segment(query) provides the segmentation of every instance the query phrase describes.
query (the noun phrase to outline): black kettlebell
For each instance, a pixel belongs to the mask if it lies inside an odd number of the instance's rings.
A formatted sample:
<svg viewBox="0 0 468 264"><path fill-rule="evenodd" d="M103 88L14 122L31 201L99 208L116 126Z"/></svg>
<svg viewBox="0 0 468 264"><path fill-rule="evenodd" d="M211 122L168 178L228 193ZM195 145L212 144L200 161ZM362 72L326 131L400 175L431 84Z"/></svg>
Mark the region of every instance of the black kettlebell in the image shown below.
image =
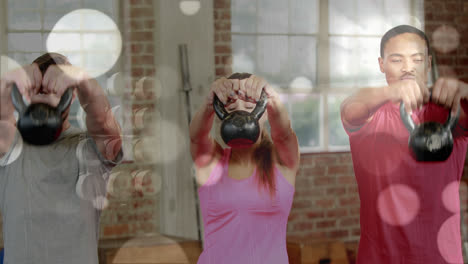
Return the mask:
<svg viewBox="0 0 468 264"><path fill-rule="evenodd" d="M260 134L259 120L265 111L267 103L267 95L263 89L260 99L257 103L253 111L249 113L249 112L241 110L234 111L230 113L227 112L223 104L215 94L213 104L216 115L222 120L221 129L221 134L222 138L227 145L231 147L248 147L254 144L257 140Z"/></svg>
<svg viewBox="0 0 468 264"><path fill-rule="evenodd" d="M34 145L47 145L52 143L61 135L63 121L61 116L64 110L70 105L72 98L72 89L70 88L65 91L57 107L55 108L49 105L41 103L30 104L27 108L15 83L14 85L13 83L11 95L12 102L19 115L19 118L17 123L17 127L23 139L28 143Z"/></svg>
<svg viewBox="0 0 468 264"><path fill-rule="evenodd" d="M453 148L453 139L452 132L458 120L460 113L460 108L455 116L449 115L444 125L437 122L425 122L415 126L413 119L405 110L403 101L400 105L400 115L403 122L410 134L408 143L411 153L416 160L425 162L430 161L445 161L451 155Z"/></svg>

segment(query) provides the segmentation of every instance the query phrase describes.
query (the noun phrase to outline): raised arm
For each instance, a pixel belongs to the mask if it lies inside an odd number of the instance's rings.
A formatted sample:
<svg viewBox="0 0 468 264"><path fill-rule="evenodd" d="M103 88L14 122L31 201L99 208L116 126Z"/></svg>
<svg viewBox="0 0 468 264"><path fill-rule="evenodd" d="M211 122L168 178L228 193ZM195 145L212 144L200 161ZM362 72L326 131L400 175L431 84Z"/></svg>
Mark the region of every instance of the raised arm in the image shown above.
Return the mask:
<svg viewBox="0 0 468 264"><path fill-rule="evenodd" d="M259 101L261 93L264 89L268 97L267 110L268 119L271 129L271 136L279 159L286 167L296 172L299 167L300 155L297 137L292 128L290 119L286 109L282 103L277 93L263 78L253 75L248 78L240 81L239 82L239 92L241 96L245 93L245 97Z"/></svg>
<svg viewBox="0 0 468 264"><path fill-rule="evenodd" d="M217 144L210 135L210 131L213 124L214 118L213 100L215 93L224 105L228 100L229 96L228 93L232 86L231 81L223 77L215 81L212 85L209 93L205 101L195 114L190 124L190 148L192 157L197 167L204 167L211 163L214 157L222 151L217 145Z"/></svg>
<svg viewBox="0 0 468 264"><path fill-rule="evenodd" d="M354 131L358 130L371 119L375 112L384 104L390 101L395 103L398 102L403 101L407 112L418 109L429 99L429 93L427 87L422 84L420 85L414 80L402 80L391 84L391 85L379 88L362 88L342 102L341 107L341 117L345 127L349 131Z"/></svg>
<svg viewBox="0 0 468 264"><path fill-rule="evenodd" d="M109 103L106 96L96 80L92 78L82 69L69 65L51 65L47 70L42 81L43 89L47 89L49 92L56 93L60 95L69 87L76 87L76 91L81 105L86 113L86 123L89 135L93 138L99 151L106 160L115 160L121 149L122 144L120 127L113 114Z"/></svg>
<svg viewBox="0 0 468 264"><path fill-rule="evenodd" d="M14 117L14 108L11 99L11 94L12 84L15 82L20 92L29 102L34 91L40 88L42 77L41 73L37 64L32 64L4 73L0 80L0 159L9 150L13 141L16 128L16 121Z"/></svg>

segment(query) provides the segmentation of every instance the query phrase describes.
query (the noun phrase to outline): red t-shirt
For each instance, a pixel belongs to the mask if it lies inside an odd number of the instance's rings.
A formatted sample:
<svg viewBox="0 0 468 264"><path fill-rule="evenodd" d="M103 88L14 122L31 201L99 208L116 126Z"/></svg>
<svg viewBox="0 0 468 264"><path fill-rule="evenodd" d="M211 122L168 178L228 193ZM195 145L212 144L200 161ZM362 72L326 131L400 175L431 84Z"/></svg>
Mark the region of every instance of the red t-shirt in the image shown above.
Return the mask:
<svg viewBox="0 0 468 264"><path fill-rule="evenodd" d="M464 166L467 144L466 132L458 125L454 134L454 147L451 155L445 162L417 162L410 154L408 143L409 133L400 119L399 106L388 102L376 111L372 119L357 131L346 130L349 136L355 175L357 180L361 206L360 213L361 235L357 259L357 263L376 263L383 264L410 263L419 264L462 263L460 219L459 185ZM430 102L422 110L412 113L416 124L422 121L436 121L444 123L449 111Z"/></svg>

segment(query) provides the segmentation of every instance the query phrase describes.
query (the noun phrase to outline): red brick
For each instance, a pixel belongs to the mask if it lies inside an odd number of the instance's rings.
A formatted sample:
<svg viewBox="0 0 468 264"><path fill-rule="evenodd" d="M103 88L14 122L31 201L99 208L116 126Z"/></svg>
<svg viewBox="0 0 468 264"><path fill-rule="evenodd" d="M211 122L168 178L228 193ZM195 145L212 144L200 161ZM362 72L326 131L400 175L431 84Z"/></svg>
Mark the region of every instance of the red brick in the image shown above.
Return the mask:
<svg viewBox="0 0 468 264"><path fill-rule="evenodd" d="M340 184L351 184L356 183L356 180L354 176L338 176L337 179L337 183Z"/></svg>
<svg viewBox="0 0 468 264"><path fill-rule="evenodd" d="M288 222L289 222L299 219L301 214L293 212L291 212L288 217Z"/></svg>
<svg viewBox="0 0 468 264"><path fill-rule="evenodd" d="M142 68L133 68L132 71L132 77L134 77L138 78L143 77L144 71L144 69Z"/></svg>
<svg viewBox="0 0 468 264"><path fill-rule="evenodd" d="M318 197L324 195L325 195L325 189L321 188L315 188L307 187L303 189L301 189L305 186L298 186L298 184L295 185L297 186L296 188L295 197L305 197L303 198L312 197Z"/></svg>
<svg viewBox="0 0 468 264"><path fill-rule="evenodd" d="M349 165L333 165L328 167L328 173L329 175L342 174L350 173L351 171L351 166Z"/></svg>
<svg viewBox="0 0 468 264"><path fill-rule="evenodd" d="M153 41L153 36L152 32L131 32L130 37L131 40L134 41Z"/></svg>
<svg viewBox="0 0 468 264"><path fill-rule="evenodd" d="M326 194L329 195L336 195L336 196L345 194L346 192L346 187L329 187L331 188L327 188Z"/></svg>
<svg viewBox="0 0 468 264"><path fill-rule="evenodd" d="M140 18L145 17L152 17L153 15L153 10L148 8L132 8L130 11L130 17Z"/></svg>
<svg viewBox="0 0 468 264"><path fill-rule="evenodd" d="M347 155L343 155L339 157L338 162L341 164L352 164L352 158L351 154L345 154Z"/></svg>
<svg viewBox="0 0 468 264"><path fill-rule="evenodd" d="M229 0L214 0L214 7L215 9L222 8L230 8L231 5L231 1Z"/></svg>
<svg viewBox="0 0 468 264"><path fill-rule="evenodd" d="M360 209L359 207L355 207L353 208L348 208L350 216L351 215L358 215L359 217L360 213Z"/></svg>
<svg viewBox="0 0 468 264"><path fill-rule="evenodd" d="M320 221L316 223L316 227L320 229L323 228L331 228L336 226L336 220L327 220L325 221Z"/></svg>
<svg viewBox="0 0 468 264"><path fill-rule="evenodd" d="M103 231L104 236L121 236L126 234L129 232L129 228L128 224L122 224L118 225L114 225L105 227Z"/></svg>
<svg viewBox="0 0 468 264"><path fill-rule="evenodd" d="M314 228L314 223L310 222L298 222L293 225L293 230L298 231L313 230Z"/></svg>
<svg viewBox="0 0 468 264"><path fill-rule="evenodd" d="M143 44L139 44L137 43L135 44L131 44L131 52L134 53L140 53L143 49Z"/></svg>
<svg viewBox="0 0 468 264"><path fill-rule="evenodd" d="M325 175L326 169L326 167L322 166L314 166L316 167L305 168L301 168L301 171L302 175L309 176L318 176Z"/></svg>
<svg viewBox="0 0 468 264"><path fill-rule="evenodd" d="M457 13L464 8L461 2L446 2L445 4L445 8L447 12L452 13L452 14Z"/></svg>
<svg viewBox="0 0 468 264"><path fill-rule="evenodd" d="M347 238L349 235L349 231L347 230L337 230L333 231L330 231L328 234L329 237L335 239L340 239Z"/></svg>
<svg viewBox="0 0 468 264"><path fill-rule="evenodd" d="M315 203L316 206L320 208L325 209L332 208L335 204L335 200L332 198L324 198L317 200Z"/></svg>
<svg viewBox="0 0 468 264"><path fill-rule="evenodd" d="M313 165L314 163L314 156L310 154L302 154L300 158L301 168L304 165Z"/></svg>
<svg viewBox="0 0 468 264"><path fill-rule="evenodd" d="M296 209L309 208L312 206L312 202L308 200L295 200L294 202L293 200L292 208Z"/></svg>
<svg viewBox="0 0 468 264"><path fill-rule="evenodd" d="M357 196L352 196L350 197L344 197L339 199L339 203L341 206L358 205L359 203L359 197Z"/></svg>
<svg viewBox="0 0 468 264"><path fill-rule="evenodd" d="M230 55L225 55L221 57L222 59L222 63L225 64L230 64L228 65L232 64L232 56Z"/></svg>
<svg viewBox="0 0 468 264"><path fill-rule="evenodd" d="M314 184L319 186L322 185L330 185L335 183L336 181L334 177L328 176L322 176L318 177L314 177Z"/></svg>
<svg viewBox="0 0 468 264"><path fill-rule="evenodd" d="M310 211L306 213L308 219L323 218L324 216L325 215L323 210L319 211Z"/></svg>
<svg viewBox="0 0 468 264"><path fill-rule="evenodd" d="M356 194L354 195L358 194L358 186L356 185L349 185L351 186L347 186L347 193L350 194Z"/></svg>
<svg viewBox="0 0 468 264"><path fill-rule="evenodd" d="M216 45L215 48L215 53L229 53L229 55L232 51L230 46L228 45Z"/></svg>
<svg viewBox="0 0 468 264"><path fill-rule="evenodd" d="M340 227L359 226L359 218L353 217L351 218L340 219L339 222Z"/></svg>
<svg viewBox="0 0 468 264"><path fill-rule="evenodd" d="M348 215L348 210L343 208L336 208L338 209L334 209L327 211L326 216L330 218L340 218Z"/></svg>
<svg viewBox="0 0 468 264"><path fill-rule="evenodd" d="M351 231L353 236L360 236L360 228L356 228L358 229L352 229L352 231Z"/></svg>
<svg viewBox="0 0 468 264"><path fill-rule="evenodd" d="M306 234L305 239L308 241L316 241L326 239L327 235L326 232L322 231L318 231L314 232L311 232Z"/></svg>
<svg viewBox="0 0 468 264"><path fill-rule="evenodd" d="M315 164L326 165L336 164L337 160L336 156L329 155L327 156L317 156L314 158Z"/></svg>
<svg viewBox="0 0 468 264"><path fill-rule="evenodd" d="M219 20L215 22L214 26L216 31L230 31L231 29L231 25L230 21Z"/></svg>

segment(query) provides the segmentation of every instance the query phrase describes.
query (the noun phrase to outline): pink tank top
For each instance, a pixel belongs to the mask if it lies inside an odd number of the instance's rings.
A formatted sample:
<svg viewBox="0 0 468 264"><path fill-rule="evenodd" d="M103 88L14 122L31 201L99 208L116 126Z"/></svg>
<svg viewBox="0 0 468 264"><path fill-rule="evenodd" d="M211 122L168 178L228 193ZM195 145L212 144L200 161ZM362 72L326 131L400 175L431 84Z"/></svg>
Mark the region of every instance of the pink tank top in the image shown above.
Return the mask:
<svg viewBox="0 0 468 264"><path fill-rule="evenodd" d="M258 188L257 177L255 171L250 177L240 180L233 179L228 176L228 163L231 151L226 149L222 158L214 168L206 183L199 188L200 205L203 218L205 239L204 250L198 260L198 264L262 264L266 263L273 264L284 264L289 262L286 247L286 230L288 218L292 203L294 192L294 188L275 166L276 195L272 198L267 190Z"/></svg>
<svg viewBox="0 0 468 264"><path fill-rule="evenodd" d="M466 135L460 135L460 127L457 128L453 151L450 157L444 162L416 162L410 155L408 144L409 133L401 121L398 106L388 103L380 108L374 115L372 120L357 131L349 132L351 151L361 204L360 211L361 235L357 259L357 264L366 263L393 264L400 263L423 264L462 263L460 220L459 184L464 166L467 143ZM412 115L417 124L419 120L445 122L448 111L432 103Z"/></svg>

